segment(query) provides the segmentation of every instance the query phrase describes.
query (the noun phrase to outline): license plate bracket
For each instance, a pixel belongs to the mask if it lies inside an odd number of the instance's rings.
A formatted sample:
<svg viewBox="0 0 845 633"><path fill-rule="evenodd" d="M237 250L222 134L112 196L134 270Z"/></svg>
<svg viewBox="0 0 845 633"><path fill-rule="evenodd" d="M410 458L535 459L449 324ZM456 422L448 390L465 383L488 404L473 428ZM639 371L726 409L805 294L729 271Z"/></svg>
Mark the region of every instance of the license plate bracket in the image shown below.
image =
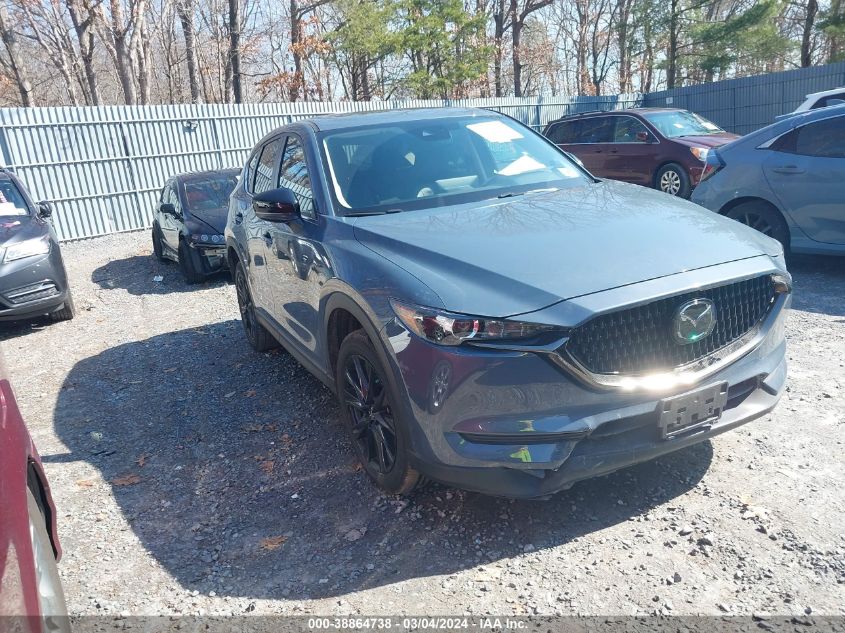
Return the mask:
<svg viewBox="0 0 845 633"><path fill-rule="evenodd" d="M664 399L659 403L658 410L660 415L658 424L662 440L667 440L712 426L721 416L728 399L728 382L722 382L697 389L693 391Z"/></svg>

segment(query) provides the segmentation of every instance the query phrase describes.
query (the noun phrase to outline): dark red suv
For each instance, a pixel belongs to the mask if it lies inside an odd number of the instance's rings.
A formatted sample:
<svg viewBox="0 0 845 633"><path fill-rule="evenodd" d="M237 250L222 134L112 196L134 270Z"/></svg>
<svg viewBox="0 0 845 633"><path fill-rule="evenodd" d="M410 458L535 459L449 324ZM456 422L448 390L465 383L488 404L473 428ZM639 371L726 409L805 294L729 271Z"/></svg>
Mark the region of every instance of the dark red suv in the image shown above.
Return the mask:
<svg viewBox="0 0 845 633"><path fill-rule="evenodd" d="M709 149L722 145L738 137L723 130L713 123L698 115L685 110L665 108L639 108L606 112L594 112L568 116L549 123L542 133L560 147L575 156L596 176L629 182L656 188L670 194L688 198L701 176Z"/></svg>

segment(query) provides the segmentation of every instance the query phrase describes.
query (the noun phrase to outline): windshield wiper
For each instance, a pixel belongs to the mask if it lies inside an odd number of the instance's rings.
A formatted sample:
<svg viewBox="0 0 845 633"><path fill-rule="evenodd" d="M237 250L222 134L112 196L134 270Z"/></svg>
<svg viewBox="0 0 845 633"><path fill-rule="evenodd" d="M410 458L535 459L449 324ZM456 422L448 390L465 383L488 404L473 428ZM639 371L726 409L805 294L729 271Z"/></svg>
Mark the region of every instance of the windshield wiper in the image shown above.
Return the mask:
<svg viewBox="0 0 845 633"><path fill-rule="evenodd" d="M348 213L344 213L344 217L357 217L372 216L397 213L404 211L399 208L393 208L383 211L364 211Z"/></svg>
<svg viewBox="0 0 845 633"><path fill-rule="evenodd" d="M530 194L545 192L551 192L559 190L555 187L548 187L546 188L539 188L522 192L504 192L496 196L500 199L514 197Z"/></svg>

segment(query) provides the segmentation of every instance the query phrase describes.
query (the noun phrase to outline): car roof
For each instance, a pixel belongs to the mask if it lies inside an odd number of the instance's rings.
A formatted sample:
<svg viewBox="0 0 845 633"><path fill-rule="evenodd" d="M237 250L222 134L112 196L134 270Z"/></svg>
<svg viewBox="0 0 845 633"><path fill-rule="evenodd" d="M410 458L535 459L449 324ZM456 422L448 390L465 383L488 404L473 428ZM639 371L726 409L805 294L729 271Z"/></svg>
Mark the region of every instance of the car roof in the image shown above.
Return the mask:
<svg viewBox="0 0 845 633"><path fill-rule="evenodd" d="M317 131L327 131L361 126L380 125L410 121L427 120L460 117L503 116L498 113L481 108L453 107L437 107L435 108L416 108L381 110L368 112L334 113L319 116L298 122L309 124Z"/></svg>
<svg viewBox="0 0 845 633"><path fill-rule="evenodd" d="M831 116L840 116L845 114L845 104L841 104L803 111L799 111L780 116L777 122L790 121L796 122L796 125L801 124L819 119L827 118Z"/></svg>
<svg viewBox="0 0 845 633"><path fill-rule="evenodd" d="M837 94L845 91L845 86L838 88L812 93L806 95L805 99L817 99L823 97Z"/></svg>
<svg viewBox="0 0 845 633"><path fill-rule="evenodd" d="M212 176L219 175L229 176L232 175L237 175L241 172L241 168L231 167L227 168L214 170L208 170L193 172L186 172L174 175L172 178L181 182L196 180L206 179Z"/></svg>
<svg viewBox="0 0 845 633"><path fill-rule="evenodd" d="M625 114L632 115L642 115L647 113L668 112L686 112L687 110L680 108L658 107L641 107L637 108L630 108L610 110L599 110L576 113L565 115L549 123L592 116L607 115Z"/></svg>

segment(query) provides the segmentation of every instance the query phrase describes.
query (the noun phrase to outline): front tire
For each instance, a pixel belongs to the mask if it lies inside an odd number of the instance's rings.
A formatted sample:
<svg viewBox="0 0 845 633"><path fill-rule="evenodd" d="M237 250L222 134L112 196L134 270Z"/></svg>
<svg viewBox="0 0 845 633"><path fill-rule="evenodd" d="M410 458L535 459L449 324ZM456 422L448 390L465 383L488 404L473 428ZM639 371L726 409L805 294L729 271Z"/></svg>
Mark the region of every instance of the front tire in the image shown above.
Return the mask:
<svg viewBox="0 0 845 633"><path fill-rule="evenodd" d="M249 288L244 267L239 262L235 264L234 276L238 303L245 334L250 345L258 352L265 352L278 347L278 343L257 319L254 305Z"/></svg>
<svg viewBox="0 0 845 633"><path fill-rule="evenodd" d="M73 319L75 315L75 306L70 289L67 292L67 297L62 308L53 312L49 316L52 322L68 321Z"/></svg>
<svg viewBox="0 0 845 633"><path fill-rule="evenodd" d="M420 474L411 467L409 460L409 438L407 429L397 406L398 396L371 342L363 330L357 330L346 337L340 347L336 368L336 382L339 401L346 424L350 431L357 456L367 474L380 489L389 494L408 494L422 482Z"/></svg>
<svg viewBox="0 0 845 633"><path fill-rule="evenodd" d="M41 616L43 624L42 628L46 631L70 632L67 608L64 594L51 541L49 536L45 517L31 490L27 487L27 505L30 535L32 543L33 553L37 583L37 591Z"/></svg>
<svg viewBox="0 0 845 633"><path fill-rule="evenodd" d="M201 272L197 267L197 262L194 254L184 241L180 240L178 255L180 269L187 284L192 285L200 283L205 279Z"/></svg>
<svg viewBox="0 0 845 633"><path fill-rule="evenodd" d="M740 204L728 211L725 215L779 241L782 245L785 252L789 253L790 235L788 226L779 212L765 203L752 201Z"/></svg>
<svg viewBox="0 0 845 633"><path fill-rule="evenodd" d="M160 261L165 261L162 244L162 236L160 227L156 222L152 229L152 243L154 256Z"/></svg>
<svg viewBox="0 0 845 633"><path fill-rule="evenodd" d="M685 169L680 165L676 163L669 163L658 170L655 176L655 188L671 195L683 198L688 199L691 193L691 184L690 179Z"/></svg>

